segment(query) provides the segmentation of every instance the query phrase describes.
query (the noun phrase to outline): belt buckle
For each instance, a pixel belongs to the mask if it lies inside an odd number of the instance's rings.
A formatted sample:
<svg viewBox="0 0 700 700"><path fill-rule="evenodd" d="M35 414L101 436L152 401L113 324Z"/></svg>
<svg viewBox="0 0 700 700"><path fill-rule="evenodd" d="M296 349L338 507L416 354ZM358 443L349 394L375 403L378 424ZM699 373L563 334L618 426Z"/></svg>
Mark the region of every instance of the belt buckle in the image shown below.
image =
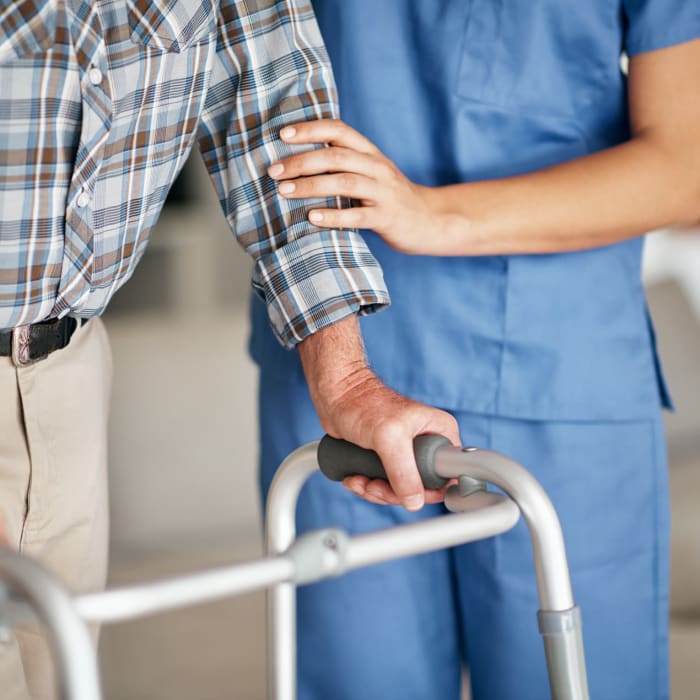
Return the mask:
<svg viewBox="0 0 700 700"><path fill-rule="evenodd" d="M29 366L44 358L45 356L34 358L31 357L30 353L31 325L22 325L14 328L12 332L12 360L15 366L19 368Z"/></svg>

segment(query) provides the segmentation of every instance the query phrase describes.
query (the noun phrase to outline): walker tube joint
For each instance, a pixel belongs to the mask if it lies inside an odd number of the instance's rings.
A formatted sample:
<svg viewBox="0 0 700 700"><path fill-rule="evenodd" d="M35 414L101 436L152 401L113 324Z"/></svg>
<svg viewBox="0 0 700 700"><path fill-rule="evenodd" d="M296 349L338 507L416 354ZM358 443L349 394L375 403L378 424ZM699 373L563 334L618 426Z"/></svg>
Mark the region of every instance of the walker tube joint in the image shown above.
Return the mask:
<svg viewBox="0 0 700 700"><path fill-rule="evenodd" d="M341 575L345 571L348 546L348 536L344 531L337 529L324 529L316 531L309 532L299 537L286 553L293 563L295 571L294 581L298 586L314 582L327 578Z"/></svg>
<svg viewBox="0 0 700 700"><path fill-rule="evenodd" d="M582 621L580 608L576 606L566 611L538 611L539 630L543 638L548 668L552 697L558 700L588 700L588 692L582 635Z"/></svg>

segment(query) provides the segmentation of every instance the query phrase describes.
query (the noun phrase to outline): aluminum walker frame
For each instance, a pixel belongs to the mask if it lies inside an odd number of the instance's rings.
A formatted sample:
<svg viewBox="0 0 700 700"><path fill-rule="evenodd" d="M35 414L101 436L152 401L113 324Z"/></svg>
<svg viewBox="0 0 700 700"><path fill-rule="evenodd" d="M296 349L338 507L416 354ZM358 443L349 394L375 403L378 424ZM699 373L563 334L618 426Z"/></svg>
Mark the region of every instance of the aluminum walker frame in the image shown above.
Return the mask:
<svg viewBox="0 0 700 700"><path fill-rule="evenodd" d="M373 564L453 546L501 534L514 526L522 513L531 534L540 604L538 620L544 643L553 700L589 700L581 630L581 614L573 598L563 537L556 513L543 488L521 465L495 452L473 448L455 448L438 436L426 436L423 445L417 445L417 458L425 485L436 485L457 477L458 483L448 489L445 506L454 513L424 521L351 537L339 529L314 530L296 539L295 510L299 494L307 479L319 468L336 480L350 473L382 474L376 455L330 438L300 447L283 462L271 486L267 506L266 558L176 577L89 594L70 596L38 563L0 546L0 627L40 622L49 628L64 700L98 700L102 699L96 653L88 632L88 623L110 624L266 588L272 589L268 595L268 694L272 700L296 699L296 629L295 606L296 587ZM486 491L485 483L494 484L506 494Z"/></svg>

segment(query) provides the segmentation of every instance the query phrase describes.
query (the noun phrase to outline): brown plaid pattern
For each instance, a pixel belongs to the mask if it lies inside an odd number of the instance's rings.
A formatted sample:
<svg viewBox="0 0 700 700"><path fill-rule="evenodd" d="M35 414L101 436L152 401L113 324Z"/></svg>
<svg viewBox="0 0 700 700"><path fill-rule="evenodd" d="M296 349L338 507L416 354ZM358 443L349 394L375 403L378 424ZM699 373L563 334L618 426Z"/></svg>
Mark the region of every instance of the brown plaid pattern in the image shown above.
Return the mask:
<svg viewBox="0 0 700 700"><path fill-rule="evenodd" d="M267 302L276 335L288 346L350 313L372 311L389 302L380 270L357 232L327 232L312 227L305 218L310 205L281 199L266 173L267 165L294 150L278 139L279 130L288 123L338 115L331 69L308 0L21 0L0 6L0 328L9 328L55 316L99 314L137 266L169 189L195 143L199 144L226 217L238 241L255 260L254 285Z"/></svg>

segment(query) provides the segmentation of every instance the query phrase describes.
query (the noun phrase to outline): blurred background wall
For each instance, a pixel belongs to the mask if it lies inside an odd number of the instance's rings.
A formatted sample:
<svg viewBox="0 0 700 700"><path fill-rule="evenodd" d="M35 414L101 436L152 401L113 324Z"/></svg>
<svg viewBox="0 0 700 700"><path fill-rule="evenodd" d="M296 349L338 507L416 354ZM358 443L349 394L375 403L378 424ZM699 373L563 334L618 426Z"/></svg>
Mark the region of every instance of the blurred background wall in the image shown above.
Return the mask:
<svg viewBox="0 0 700 700"><path fill-rule="evenodd" d="M256 370L246 355L249 261L232 239L199 158L195 153L164 213L145 257L132 280L117 294L105 318L113 344L115 371L111 424L112 584L125 583L260 556L260 516L255 478L256 452ZM675 700L695 699L700 682L700 365L700 232L682 235L653 234L647 247L646 278L666 371L678 410L667 417L673 501L672 669ZM265 696L263 595L256 594L226 602L107 628L100 647L108 700L202 700L232 698L256 700Z"/></svg>

